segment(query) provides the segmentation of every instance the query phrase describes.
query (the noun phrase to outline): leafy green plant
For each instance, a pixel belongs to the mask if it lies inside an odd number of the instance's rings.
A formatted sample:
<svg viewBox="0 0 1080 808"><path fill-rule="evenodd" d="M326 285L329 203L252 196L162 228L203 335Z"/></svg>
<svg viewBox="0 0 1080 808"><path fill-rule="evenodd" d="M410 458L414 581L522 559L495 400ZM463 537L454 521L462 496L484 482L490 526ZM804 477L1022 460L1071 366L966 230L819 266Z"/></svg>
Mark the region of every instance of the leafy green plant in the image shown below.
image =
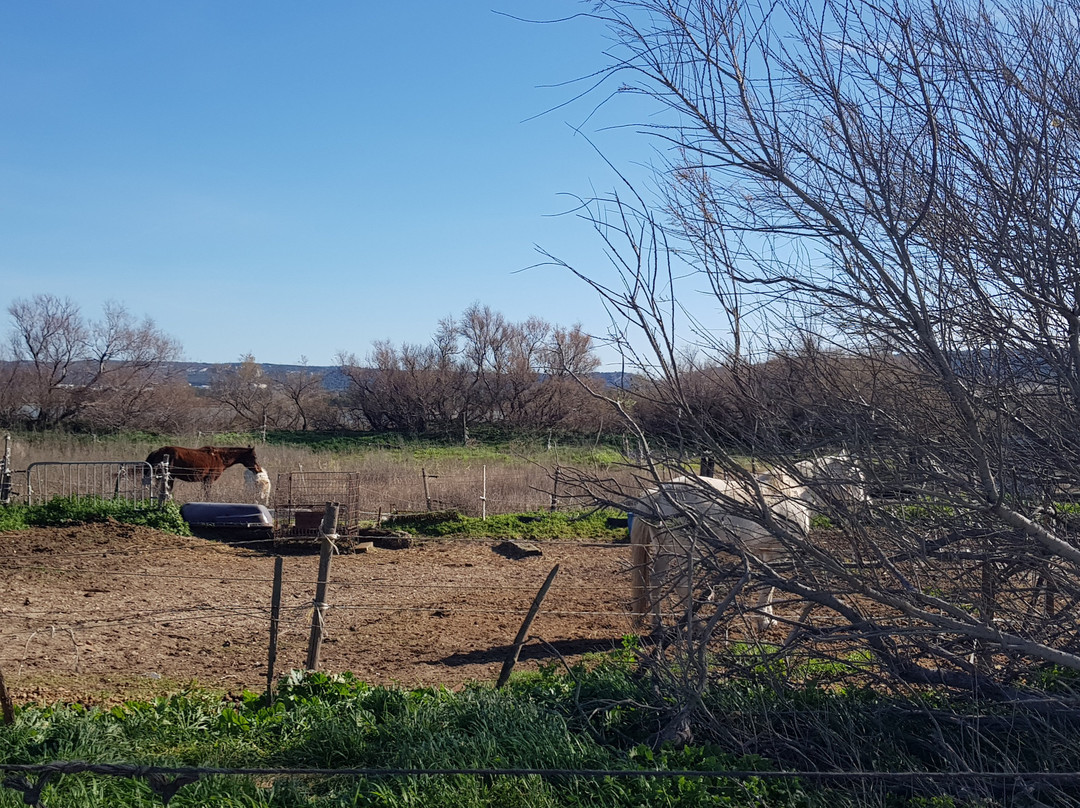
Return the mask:
<svg viewBox="0 0 1080 808"><path fill-rule="evenodd" d="M24 529L29 526L26 520L27 510L26 506L19 504L13 504L0 507L0 532L5 531Z"/></svg>

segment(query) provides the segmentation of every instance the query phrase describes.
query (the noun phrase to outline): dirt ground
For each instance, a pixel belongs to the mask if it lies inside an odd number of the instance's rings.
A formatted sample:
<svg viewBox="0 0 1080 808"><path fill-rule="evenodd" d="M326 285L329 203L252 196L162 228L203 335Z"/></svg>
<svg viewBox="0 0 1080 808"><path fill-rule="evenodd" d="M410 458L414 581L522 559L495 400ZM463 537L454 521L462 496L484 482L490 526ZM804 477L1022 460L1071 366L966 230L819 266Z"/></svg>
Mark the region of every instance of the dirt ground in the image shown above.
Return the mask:
<svg viewBox="0 0 1080 808"><path fill-rule="evenodd" d="M266 689L274 559L267 548L200 538L184 538L146 528L109 524L0 533L0 668L15 701L104 703L176 690L191 681L233 692ZM522 652L518 671L564 656L569 661L584 653L615 648L632 627L625 608L629 586L628 547L541 543L542 556L513 560L494 551L497 542L414 541L410 547L333 556L320 669L333 672L349 670L368 683L455 686L471 680L493 681L537 591L554 564L561 567ZM285 556L276 674L305 666L319 556L314 550Z"/></svg>

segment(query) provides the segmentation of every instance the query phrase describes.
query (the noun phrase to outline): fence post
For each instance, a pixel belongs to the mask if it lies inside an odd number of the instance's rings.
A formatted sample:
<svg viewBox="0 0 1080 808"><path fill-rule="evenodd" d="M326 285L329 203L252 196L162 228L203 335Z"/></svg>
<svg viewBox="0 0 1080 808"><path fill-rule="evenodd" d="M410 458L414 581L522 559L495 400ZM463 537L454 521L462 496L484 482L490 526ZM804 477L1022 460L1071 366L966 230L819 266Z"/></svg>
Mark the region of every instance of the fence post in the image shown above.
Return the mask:
<svg viewBox="0 0 1080 808"><path fill-rule="evenodd" d="M12 479L11 462L11 437L8 433L5 437L5 448L3 457L0 461L0 504L9 506L11 498Z"/></svg>
<svg viewBox="0 0 1080 808"><path fill-rule="evenodd" d="M486 470L486 463L483 467L483 476L481 500L482 520L486 521L486 503L487 499L486 494L487 483Z"/></svg>
<svg viewBox="0 0 1080 808"><path fill-rule="evenodd" d="M159 466L157 471L152 469L151 476L152 480L157 478L159 487L157 496L158 504L162 506L171 499L171 495L169 483L170 475L170 460L169 455L165 455ZM159 474L154 473L159 470Z"/></svg>
<svg viewBox="0 0 1080 808"><path fill-rule="evenodd" d="M14 709L12 700L7 690L2 672L0 672L0 709L5 723L9 725L14 724Z"/></svg>
<svg viewBox="0 0 1080 808"><path fill-rule="evenodd" d="M554 471L553 485L550 504L550 511L555 512L558 505L558 495L559 473L560 469L557 465Z"/></svg>
<svg viewBox="0 0 1080 808"><path fill-rule="evenodd" d="M707 453L703 453L700 462L700 469L699 476L704 477L711 477L715 476L715 463L711 454Z"/></svg>
<svg viewBox="0 0 1080 808"><path fill-rule="evenodd" d="M432 506L428 483L428 476L425 468L422 467L422 475L423 487L426 504L426 510L431 513Z"/></svg>
<svg viewBox="0 0 1080 808"><path fill-rule="evenodd" d="M280 555L275 560L272 595L267 673L267 701L272 704L274 695L273 688L277 651L282 587L283 559Z"/></svg>
<svg viewBox="0 0 1080 808"><path fill-rule="evenodd" d="M320 528L321 540L319 568L306 664L306 670L313 671L318 669L322 641L324 630L324 619L327 606L325 600L330 570L332 553L336 550L335 544L339 504L326 502L323 521Z"/></svg>
<svg viewBox="0 0 1080 808"><path fill-rule="evenodd" d="M550 572L547 578L535 597L531 607L522 623L510 652L505 660L496 684L496 689L500 689L507 681L519 657L521 649L527 638L528 632L535 617L559 569L559 565L557 563Z"/></svg>

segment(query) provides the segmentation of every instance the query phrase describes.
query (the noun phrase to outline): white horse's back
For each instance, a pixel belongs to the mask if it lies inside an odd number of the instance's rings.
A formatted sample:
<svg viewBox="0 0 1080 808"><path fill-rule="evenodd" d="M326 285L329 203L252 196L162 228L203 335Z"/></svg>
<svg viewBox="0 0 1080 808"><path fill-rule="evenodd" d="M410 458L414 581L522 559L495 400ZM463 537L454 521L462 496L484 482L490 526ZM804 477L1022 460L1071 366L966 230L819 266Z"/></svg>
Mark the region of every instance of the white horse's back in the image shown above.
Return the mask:
<svg viewBox="0 0 1080 808"><path fill-rule="evenodd" d="M749 479L702 477L681 477L647 492L636 502L635 515L630 532L632 567L632 612L642 620L650 611L656 624L662 622L661 602L674 600L679 611L691 605L693 568L698 560L716 549L702 544L723 543L739 554L744 553L766 564L784 557L788 551L778 535L787 532L803 535L809 533L811 516L807 491L794 477L780 472L768 472ZM766 626L771 610L771 589L763 592L757 604L763 613L758 628ZM766 526L762 505L774 522L772 527Z"/></svg>

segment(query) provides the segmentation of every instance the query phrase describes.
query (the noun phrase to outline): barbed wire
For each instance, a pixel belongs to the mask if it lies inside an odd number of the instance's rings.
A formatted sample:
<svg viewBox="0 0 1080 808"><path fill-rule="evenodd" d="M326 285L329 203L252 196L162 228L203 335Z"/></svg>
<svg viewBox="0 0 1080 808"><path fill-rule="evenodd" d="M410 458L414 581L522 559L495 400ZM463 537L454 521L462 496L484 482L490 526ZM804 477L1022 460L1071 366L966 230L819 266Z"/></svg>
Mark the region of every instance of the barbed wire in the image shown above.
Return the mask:
<svg viewBox="0 0 1080 808"><path fill-rule="evenodd" d="M207 612L213 616L236 615L270 618L271 607L244 604L233 606L196 606L146 612L113 617L93 617L65 623L50 619L32 631L52 629L59 631L90 631L102 629L143 625L157 627L164 622L180 622L208 619ZM428 613L439 612L446 616L456 615L523 616L528 612L527 606L494 609L462 608L440 603L403 605L399 604L354 602L350 603L326 603L328 610L353 611ZM607 617L625 619L633 615L628 611L544 610L542 615L564 617ZM296 611L306 615L314 606L310 600L303 603L279 607L282 612ZM40 619L55 617L56 613L41 613ZM0 636L19 638L23 633L13 633Z"/></svg>
<svg viewBox="0 0 1080 808"><path fill-rule="evenodd" d="M311 540L312 555L317 555L319 537L312 535L223 541L193 537L188 543L144 548L129 548L47 552L35 551L16 553L0 554L0 561L23 560L29 557L56 556L71 558L122 556L127 557L145 554L194 550L221 553L227 553L230 548L244 548L251 546L281 545L282 549L306 540ZM469 544L492 545L504 541L521 541L541 546L566 546L607 549L626 548L627 544L621 540L595 541L571 539L526 538L514 536L473 538L465 536L408 536L407 538L420 544ZM342 533L337 538L368 541L383 538L395 538L394 534L378 535L355 535ZM343 556L356 555L344 552Z"/></svg>
<svg viewBox="0 0 1080 808"><path fill-rule="evenodd" d="M470 584L464 583L398 582L376 579L366 579L357 581L327 581L329 587L343 589L368 587L382 589L428 589L469 592L478 591L503 591L534 594L542 581L538 579L535 583L524 582L516 585L500 585L481 582ZM236 577L209 575L191 575L149 572L140 572L46 565L39 564L11 567L20 571L55 572L111 577L146 578L157 580L212 580L224 583L260 583L273 585L273 578L263 577ZM568 584L565 579L554 586L553 590L562 593L592 593L609 591L611 587L597 584L591 586ZM315 578L290 577L282 577L282 586L315 586L320 582ZM615 573L630 573L630 568ZM14 616L25 616L24 612Z"/></svg>
<svg viewBox="0 0 1080 808"><path fill-rule="evenodd" d="M897 784L914 784L930 780L950 779L972 781L1025 781L1058 783L1080 781L1080 771L927 771L719 769L715 770L661 769L494 767L356 767L334 768L308 767L186 767L76 761L54 761L40 764L20 764L0 763L0 772L27 774L74 774L85 773L132 778L163 777L247 776L265 777L294 776L340 777L497 776L602 779L608 778L717 779L805 779L817 781L851 782L857 780L876 780Z"/></svg>

